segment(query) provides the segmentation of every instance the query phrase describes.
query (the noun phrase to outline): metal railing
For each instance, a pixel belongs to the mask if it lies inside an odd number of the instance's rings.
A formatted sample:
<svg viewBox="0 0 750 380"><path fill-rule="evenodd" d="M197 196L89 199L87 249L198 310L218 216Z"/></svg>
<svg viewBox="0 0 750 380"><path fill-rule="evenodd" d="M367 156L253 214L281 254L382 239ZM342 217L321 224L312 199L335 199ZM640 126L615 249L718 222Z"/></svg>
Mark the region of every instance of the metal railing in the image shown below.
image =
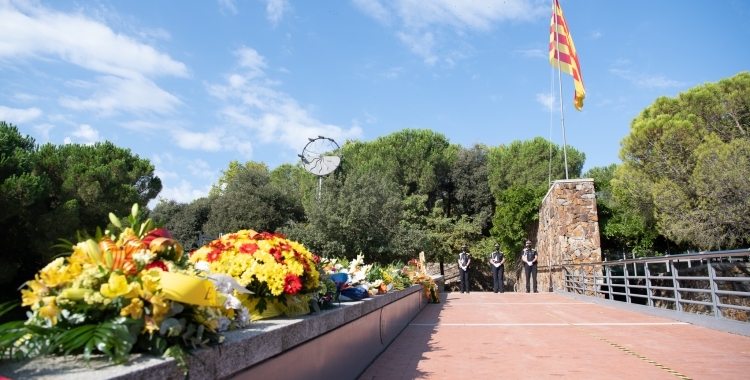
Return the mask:
<svg viewBox="0 0 750 380"><path fill-rule="evenodd" d="M750 312L750 255L750 249L707 252L578 264L562 264L564 290L568 292L656 307L699 314L713 315L714 317L735 320L748 321L747 312Z"/></svg>

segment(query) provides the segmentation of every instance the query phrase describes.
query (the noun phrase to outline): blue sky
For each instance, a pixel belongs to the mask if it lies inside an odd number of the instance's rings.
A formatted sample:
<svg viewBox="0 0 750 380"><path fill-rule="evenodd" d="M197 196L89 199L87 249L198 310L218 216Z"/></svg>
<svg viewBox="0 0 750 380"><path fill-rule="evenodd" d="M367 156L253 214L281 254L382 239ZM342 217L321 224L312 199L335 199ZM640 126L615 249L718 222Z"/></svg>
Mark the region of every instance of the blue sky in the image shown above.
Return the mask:
<svg viewBox="0 0 750 380"><path fill-rule="evenodd" d="M362 0L340 1L241 0L169 2L137 1L0 1L0 119L14 124L41 143L89 143L108 140L152 161L164 185L161 197L186 202L205 195L231 160L266 162L271 168L296 161L308 137L323 135L342 143L347 139L371 140L405 128L427 128L445 134L453 143L498 145L541 136L549 139L551 121L553 142L562 144L557 83L551 96L553 72L547 58L551 0ZM750 2L737 0L627 1L560 0L578 52L587 95L583 112L574 111L572 77L563 74L563 95L567 142L588 156L584 169L618 162L619 141L629 133L629 122L659 96L673 96L695 85L715 81L750 69Z"/></svg>

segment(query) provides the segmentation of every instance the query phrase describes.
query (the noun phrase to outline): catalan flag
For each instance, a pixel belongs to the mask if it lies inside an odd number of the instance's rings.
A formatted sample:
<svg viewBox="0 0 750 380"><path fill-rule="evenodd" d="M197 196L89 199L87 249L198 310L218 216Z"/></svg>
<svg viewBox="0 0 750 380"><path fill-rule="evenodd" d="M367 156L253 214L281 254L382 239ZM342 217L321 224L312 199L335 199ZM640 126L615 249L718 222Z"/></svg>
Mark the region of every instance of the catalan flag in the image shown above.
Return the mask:
<svg viewBox="0 0 750 380"><path fill-rule="evenodd" d="M583 106L583 101L585 97L585 93L578 56L569 29L558 0L553 0L553 9L551 17L550 38L550 42L549 51L551 64L562 71L573 76L575 91L574 104L576 109L580 111Z"/></svg>

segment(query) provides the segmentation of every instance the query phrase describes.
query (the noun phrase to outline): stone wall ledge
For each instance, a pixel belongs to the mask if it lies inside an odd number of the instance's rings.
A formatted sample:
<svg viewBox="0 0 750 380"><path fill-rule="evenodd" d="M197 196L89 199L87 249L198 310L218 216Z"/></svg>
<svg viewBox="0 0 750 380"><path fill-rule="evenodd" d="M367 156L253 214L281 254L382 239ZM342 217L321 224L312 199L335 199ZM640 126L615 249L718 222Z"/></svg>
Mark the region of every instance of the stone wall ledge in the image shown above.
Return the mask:
<svg viewBox="0 0 750 380"><path fill-rule="evenodd" d="M230 377L244 370L357 319L416 292L423 292L421 285L414 285L401 291L378 295L361 301L343 302L338 307L318 313L292 318L281 317L253 322L249 328L222 333L226 339L222 345L206 349L193 350L189 359L190 379L221 379ZM126 364L115 365L103 357L93 358L88 364L80 357L46 357L23 361L3 361L0 365L0 375L15 379L35 378L40 379L65 379L88 380L111 379L185 379L182 371L178 368L174 359L157 357L143 354L134 354ZM441 281L443 276L434 276L435 280Z"/></svg>

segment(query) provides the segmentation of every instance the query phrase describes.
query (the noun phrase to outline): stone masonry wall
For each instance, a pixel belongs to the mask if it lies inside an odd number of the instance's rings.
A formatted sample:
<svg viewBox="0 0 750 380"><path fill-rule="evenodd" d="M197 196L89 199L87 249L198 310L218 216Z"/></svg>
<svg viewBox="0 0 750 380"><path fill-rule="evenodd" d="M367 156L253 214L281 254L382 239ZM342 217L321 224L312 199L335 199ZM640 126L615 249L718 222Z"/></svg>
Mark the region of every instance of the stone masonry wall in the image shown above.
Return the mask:
<svg viewBox="0 0 750 380"><path fill-rule="evenodd" d="M601 250L598 220L594 184L593 179L556 180L541 204L539 224L536 240L536 247L540 256L538 272L539 291L563 290L563 271L560 265L585 263L601 261ZM591 275L594 269L589 267L586 274ZM572 269L572 273L581 274L577 269ZM594 289L589 285L587 289Z"/></svg>

